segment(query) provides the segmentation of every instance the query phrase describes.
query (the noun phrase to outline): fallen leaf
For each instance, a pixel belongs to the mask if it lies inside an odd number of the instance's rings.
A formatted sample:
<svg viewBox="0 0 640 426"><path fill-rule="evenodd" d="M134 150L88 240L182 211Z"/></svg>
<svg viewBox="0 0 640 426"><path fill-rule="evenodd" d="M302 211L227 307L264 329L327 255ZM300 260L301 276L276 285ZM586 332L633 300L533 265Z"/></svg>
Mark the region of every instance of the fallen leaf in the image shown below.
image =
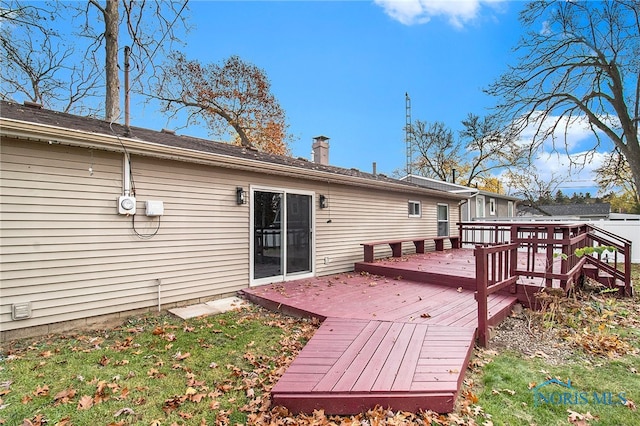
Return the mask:
<svg viewBox="0 0 640 426"><path fill-rule="evenodd" d="M419 316L422 318L431 318L431 315L427 313L424 313Z"/></svg>
<svg viewBox="0 0 640 426"><path fill-rule="evenodd" d="M458 293L461 293L463 289L462 287L458 287L457 290Z"/></svg>
<svg viewBox="0 0 640 426"><path fill-rule="evenodd" d="M70 388L59 392L54 396L54 400L55 404L64 404L69 403L71 399L75 397L76 393L75 389Z"/></svg>
<svg viewBox="0 0 640 426"><path fill-rule="evenodd" d="M183 360L190 357L192 355L188 352L184 354L183 354L179 351L175 354L174 354L173 358L177 360Z"/></svg>
<svg viewBox="0 0 640 426"><path fill-rule="evenodd" d="M93 399L91 396L85 395L80 398L77 408L79 410L85 410L91 408L93 405Z"/></svg>
<svg viewBox="0 0 640 426"><path fill-rule="evenodd" d="M130 408L126 407L117 411L114 415L114 417L118 417L122 415L135 415L135 411Z"/></svg>
<svg viewBox="0 0 640 426"><path fill-rule="evenodd" d="M103 366L107 366L110 362L110 359L105 355L103 355L99 361L99 364Z"/></svg>
<svg viewBox="0 0 640 426"><path fill-rule="evenodd" d="M37 387L33 394L37 396L47 396L49 393L49 389L48 385L44 385L41 387Z"/></svg>
<svg viewBox="0 0 640 426"><path fill-rule="evenodd" d="M626 406L633 411L636 411L637 408L635 404L632 400L628 399L627 398L624 405Z"/></svg>
<svg viewBox="0 0 640 426"><path fill-rule="evenodd" d="M70 426L72 425L70 416L66 416L55 423L55 426Z"/></svg>

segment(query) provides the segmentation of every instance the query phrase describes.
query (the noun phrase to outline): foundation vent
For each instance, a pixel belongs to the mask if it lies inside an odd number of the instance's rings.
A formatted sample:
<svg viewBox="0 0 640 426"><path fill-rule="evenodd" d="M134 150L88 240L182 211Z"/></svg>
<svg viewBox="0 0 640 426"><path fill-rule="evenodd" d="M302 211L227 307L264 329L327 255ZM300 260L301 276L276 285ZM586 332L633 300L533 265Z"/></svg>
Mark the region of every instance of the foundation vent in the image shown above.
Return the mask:
<svg viewBox="0 0 640 426"><path fill-rule="evenodd" d="M12 320L21 320L31 318L32 314L31 307L31 302L26 302L24 303L12 304Z"/></svg>

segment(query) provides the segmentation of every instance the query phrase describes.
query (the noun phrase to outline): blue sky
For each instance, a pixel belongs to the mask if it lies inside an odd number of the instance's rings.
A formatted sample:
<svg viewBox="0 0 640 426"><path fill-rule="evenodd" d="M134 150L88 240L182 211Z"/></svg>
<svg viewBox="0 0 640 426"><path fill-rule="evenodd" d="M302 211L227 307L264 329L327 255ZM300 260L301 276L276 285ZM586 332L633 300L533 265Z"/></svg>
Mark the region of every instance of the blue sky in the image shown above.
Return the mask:
<svg viewBox="0 0 640 426"><path fill-rule="evenodd" d="M323 135L330 138L330 163L336 166L371 171L373 162L377 163L378 172L390 175L406 166L405 135L405 92L411 96L412 121L441 121L455 131L461 130L461 122L470 112L483 117L489 113L496 100L484 94L482 90L496 80L515 60L513 48L524 34L517 17L525 5L524 1L482 0L256 1L191 0L187 21L193 29L184 36L184 55L204 63L220 63L231 55L236 55L264 70L272 85L271 89L285 111L295 142L291 145L293 156L309 158L313 136ZM178 129L179 134L210 138L206 127L181 128L185 121L169 120L153 104L145 105L134 97L131 120L132 125L157 129ZM602 156L597 154L588 166L561 186L564 193L595 192L592 170L600 164ZM545 144L546 152L537 160L536 167L543 178L567 174L567 159L550 153L550 144ZM570 137L572 153L579 153L586 142L594 139L586 127L571 126ZM123 37L120 42L122 48L128 43Z"/></svg>
<svg viewBox="0 0 640 426"><path fill-rule="evenodd" d="M190 5L193 30L188 34L185 54L204 63L219 62L230 55L237 55L263 69L271 80L272 90L286 112L291 132L297 140L292 146L294 156L310 157L312 137L320 135L330 136L330 161L333 165L370 171L375 161L379 172L389 174L406 165L404 136L405 112L405 91L411 96L413 120L442 121L454 129L460 129L460 122L470 112L483 116L494 101L481 91L504 71L521 32L516 18L522 2L449 2L448 10L425 12L411 20L408 16L392 17L381 4L370 1L194 1ZM158 123L152 111L145 111L144 116L132 117L132 123L156 128L177 126L182 123ZM207 130L190 128L179 132L207 137ZM472 14L459 15L474 4L478 7Z"/></svg>

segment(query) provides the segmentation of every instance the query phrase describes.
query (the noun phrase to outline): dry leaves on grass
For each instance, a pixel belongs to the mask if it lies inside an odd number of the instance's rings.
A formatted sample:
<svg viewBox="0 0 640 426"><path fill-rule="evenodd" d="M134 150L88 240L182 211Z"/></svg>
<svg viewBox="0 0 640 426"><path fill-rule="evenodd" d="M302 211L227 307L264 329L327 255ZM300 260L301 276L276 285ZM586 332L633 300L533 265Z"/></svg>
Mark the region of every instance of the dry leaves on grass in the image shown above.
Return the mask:
<svg viewBox="0 0 640 426"><path fill-rule="evenodd" d="M585 414L581 414L572 410L568 409L567 412L569 413L568 420L570 424L580 426L585 426L589 425L589 422L593 420L597 420L599 416L593 416L589 411Z"/></svg>

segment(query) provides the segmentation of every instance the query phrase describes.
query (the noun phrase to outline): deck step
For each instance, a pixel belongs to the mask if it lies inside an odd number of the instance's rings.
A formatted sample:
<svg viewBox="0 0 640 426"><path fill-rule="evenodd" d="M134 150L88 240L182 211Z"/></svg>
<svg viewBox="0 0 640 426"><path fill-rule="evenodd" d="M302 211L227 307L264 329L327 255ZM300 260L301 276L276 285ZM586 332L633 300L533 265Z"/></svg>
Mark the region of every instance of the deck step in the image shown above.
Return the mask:
<svg viewBox="0 0 640 426"><path fill-rule="evenodd" d="M417 412L421 410L432 410L440 412L452 412L475 341L475 329L471 328L396 322L327 318L271 391L274 404L285 406L294 413L310 413L317 409L322 409L328 414L344 415L355 414L371 409L378 405L397 410Z"/></svg>

